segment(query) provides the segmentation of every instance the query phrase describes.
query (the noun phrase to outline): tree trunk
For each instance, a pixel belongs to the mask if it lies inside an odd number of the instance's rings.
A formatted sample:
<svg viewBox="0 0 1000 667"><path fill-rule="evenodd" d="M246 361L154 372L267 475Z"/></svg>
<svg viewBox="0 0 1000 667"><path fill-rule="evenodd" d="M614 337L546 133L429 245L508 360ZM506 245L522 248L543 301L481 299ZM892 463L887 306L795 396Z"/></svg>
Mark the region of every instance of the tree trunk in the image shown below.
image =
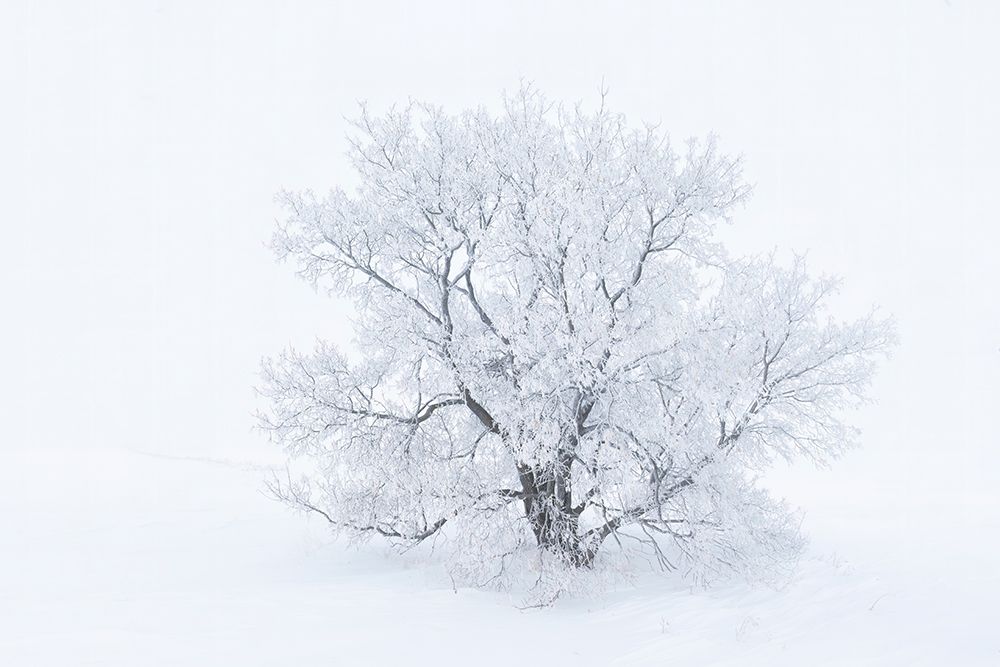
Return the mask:
<svg viewBox="0 0 1000 667"><path fill-rule="evenodd" d="M562 456L559 463L535 468L519 465L518 469L524 493L523 501L525 512L538 546L556 554L575 566L582 567L592 565L593 554L582 548L579 532L579 518L572 506L572 492L569 465L571 461Z"/></svg>

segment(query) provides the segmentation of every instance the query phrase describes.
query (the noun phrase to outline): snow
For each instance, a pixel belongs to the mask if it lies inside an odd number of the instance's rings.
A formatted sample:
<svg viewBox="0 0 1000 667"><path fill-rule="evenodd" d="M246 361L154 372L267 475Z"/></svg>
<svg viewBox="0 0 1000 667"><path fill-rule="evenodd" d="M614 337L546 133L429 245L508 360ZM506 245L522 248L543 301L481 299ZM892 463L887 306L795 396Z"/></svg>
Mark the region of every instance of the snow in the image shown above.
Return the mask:
<svg viewBox="0 0 1000 667"><path fill-rule="evenodd" d="M31 665L332 664L505 665L526 655L550 664L587 665L703 664L708 665L990 665L1000 659L990 602L1000 594L1000 585L991 561L999 522L988 505L977 516L964 507L933 514L933 505L888 504L877 517L863 496L844 501L812 493L806 522L814 544L793 580L779 590L734 583L693 591L676 578L647 577L591 597L560 600L552 608L520 610L516 596L453 587L433 557L399 556L374 543L355 549L331 540L322 524L290 513L260 493L265 472L274 463L262 449L255 461L159 456L132 450L108 450L19 452L7 459L0 475L0 564L0 665ZM961 560L953 560L956 534L964 538Z"/></svg>
<svg viewBox="0 0 1000 667"><path fill-rule="evenodd" d="M996 415L1000 369L996 184L1000 175L1000 91L996 84L998 3L634 3L570 11L560 3L425 3L387 7L385 3L273 2L50 2L7 0L0 4L0 186L5 240L0 246L0 424L0 666L505 664L528 655L553 665L996 665L1000 512ZM772 475L774 488L805 509L804 529L813 541L794 581L779 591L732 584L694 593L675 579L646 579L593 598L561 600L552 608L521 612L506 594L453 589L437 564L333 543L322 526L262 497L262 469L278 459L250 429L254 373L262 356L321 335L348 341L347 310L309 292L262 247L274 228L273 193L279 189L351 184L343 137L358 98L378 109L413 96L459 111L517 87L524 76L556 98L592 101L604 79L615 105L636 119L659 121L677 137L717 132L727 150L744 153L756 194L731 227L733 252L807 251L813 269L844 276L844 314L863 312L874 301L899 320L901 344L872 387L877 403L864 415L862 447L826 471L801 466Z"/></svg>

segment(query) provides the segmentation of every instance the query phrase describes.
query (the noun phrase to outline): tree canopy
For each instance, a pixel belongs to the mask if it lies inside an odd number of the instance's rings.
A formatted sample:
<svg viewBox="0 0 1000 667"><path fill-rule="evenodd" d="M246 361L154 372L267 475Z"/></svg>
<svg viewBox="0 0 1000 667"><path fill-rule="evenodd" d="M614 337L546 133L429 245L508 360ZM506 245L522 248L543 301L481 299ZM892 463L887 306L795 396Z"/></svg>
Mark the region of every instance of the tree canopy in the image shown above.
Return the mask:
<svg viewBox="0 0 1000 667"><path fill-rule="evenodd" d="M567 569L593 566L609 544L650 554L665 566L700 576L773 570L795 553L802 542L789 512L758 486L754 476L777 457L827 462L855 441L844 410L857 404L893 336L891 324L873 312L854 322L834 321L824 307L837 282L809 277L801 259L784 266L770 257L732 258L715 240L715 229L749 198L739 160L723 155L712 138L675 145L656 127L634 128L604 105L592 112L552 104L528 87L506 98L499 115L482 108L451 116L439 107L415 103L377 117L363 107L348 153L361 182L355 191L281 194L287 217L272 242L279 257L293 259L302 278L355 300L358 364L326 342L307 353L291 350L264 363L262 391L271 401L260 422L291 455L308 464L304 475L274 486L279 496L354 535L381 535L402 543L447 540L457 565L481 584L495 579L518 554L541 554Z"/></svg>

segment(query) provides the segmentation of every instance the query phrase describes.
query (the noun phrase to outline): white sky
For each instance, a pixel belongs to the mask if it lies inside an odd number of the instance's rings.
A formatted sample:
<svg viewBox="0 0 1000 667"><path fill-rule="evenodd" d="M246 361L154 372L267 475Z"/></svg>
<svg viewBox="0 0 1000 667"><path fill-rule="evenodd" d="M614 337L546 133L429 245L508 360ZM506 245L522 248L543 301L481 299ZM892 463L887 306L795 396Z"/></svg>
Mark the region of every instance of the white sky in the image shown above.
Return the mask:
<svg viewBox="0 0 1000 667"><path fill-rule="evenodd" d="M314 335L349 341L345 308L315 294L274 262L263 245L274 225L273 193L280 188L324 188L347 180L343 118L364 98L377 109L412 96L454 109L498 101L500 91L530 78L553 99L593 101L603 79L611 89L610 103L635 120L661 121L678 138L715 131L729 151L744 153L756 195L730 232L734 249L808 251L813 268L845 277L844 313L861 314L872 302L897 315L903 344L874 387L879 404L858 417L866 429L866 447L831 472L798 478L837 489L850 482L915 492L945 480L971 502L983 497L1000 457L994 428L1000 378L1000 269L996 258L1000 91L998 85L1000 3L922 0L908 2L482 3L134 2L6 2L0 10L0 204L4 220L0 260L2 445L6 447L122 447L191 455L261 446L250 417L257 361L291 342L309 345Z"/></svg>

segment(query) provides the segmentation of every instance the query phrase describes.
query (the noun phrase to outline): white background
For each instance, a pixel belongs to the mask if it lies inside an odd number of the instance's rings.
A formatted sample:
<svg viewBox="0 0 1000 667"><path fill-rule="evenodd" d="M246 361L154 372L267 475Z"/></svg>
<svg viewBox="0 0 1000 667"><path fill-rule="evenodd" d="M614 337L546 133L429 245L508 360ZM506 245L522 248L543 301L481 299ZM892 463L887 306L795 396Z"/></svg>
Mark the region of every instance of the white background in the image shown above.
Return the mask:
<svg viewBox="0 0 1000 667"><path fill-rule="evenodd" d="M1000 320L997 208L1000 144L1000 4L985 1L604 3L39 2L8 0L0 11L0 395L4 571L20 581L0 589L10 603L75 609L80 597L45 598L17 571L59 550L53 568L73 567L71 532L87 519L126 537L136 526L114 513L142 493L136 470L162 477L135 453L264 461L269 451L253 427L255 373L261 356L320 337L350 342L350 306L313 293L263 247L279 214L271 199L276 190L351 184L343 135L360 99L379 109L414 97L452 109L498 104L501 92L529 79L555 100L595 102L603 80L612 105L635 121L660 122L677 138L716 132L729 152L743 153L756 195L726 233L735 252L808 251L811 268L846 279L838 308L848 317L876 304L897 317L901 344L872 389L876 403L858 415L865 444L830 470L777 470L772 484L804 509L818 556L837 555L903 583L882 603L925 609L927 629L954 623L954 634L919 638L928 650L967 650L969 663L997 654L975 600L1000 593L995 571L998 519ZM0 644L25 664L42 664L40 627L26 621L0 629ZM241 493L258 498L251 478L205 500L208 507L244 507ZM128 568L120 543L88 542L93 558ZM171 472L186 494L203 492L187 468ZM171 492L148 499L148 512L170 514ZM135 633L109 619L104 630L135 638ZM94 603L90 617L112 619L108 606ZM175 546L196 567L198 550ZM38 581L57 575L38 564ZM79 565L68 579L92 572Z"/></svg>

